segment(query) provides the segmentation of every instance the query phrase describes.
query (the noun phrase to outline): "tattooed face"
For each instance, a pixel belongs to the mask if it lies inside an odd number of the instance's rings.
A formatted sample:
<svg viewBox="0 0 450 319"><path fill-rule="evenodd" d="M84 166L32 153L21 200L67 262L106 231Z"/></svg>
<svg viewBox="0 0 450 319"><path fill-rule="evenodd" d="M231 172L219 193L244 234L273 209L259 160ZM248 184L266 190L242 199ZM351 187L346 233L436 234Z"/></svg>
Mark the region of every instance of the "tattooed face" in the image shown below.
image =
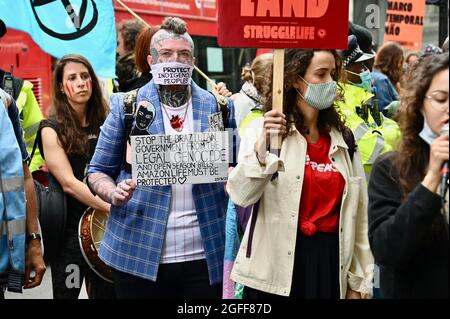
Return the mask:
<svg viewBox="0 0 450 319"><path fill-rule="evenodd" d="M160 30L152 38L150 51L151 55L151 59L150 64L153 64L167 62L177 62L192 65L194 64L193 49L193 44L192 40L188 34L181 35L170 33L164 30Z"/></svg>
<svg viewBox="0 0 450 319"><path fill-rule="evenodd" d="M164 30L160 30L152 37L149 61L148 61L150 65L159 63L176 62L182 63L190 65L194 65L195 59L193 55L193 42L190 36L186 33L182 35L171 33ZM161 103L174 107L178 107L183 105L187 102L190 95L190 91L189 86L181 85L167 85L163 86L158 86L158 91Z"/></svg>
<svg viewBox="0 0 450 319"><path fill-rule="evenodd" d="M79 105L85 105L91 97L92 93L92 80L88 70L84 64L72 62L68 62L64 67L62 84L61 82L60 87L61 91L63 91L69 102L72 106Z"/></svg>

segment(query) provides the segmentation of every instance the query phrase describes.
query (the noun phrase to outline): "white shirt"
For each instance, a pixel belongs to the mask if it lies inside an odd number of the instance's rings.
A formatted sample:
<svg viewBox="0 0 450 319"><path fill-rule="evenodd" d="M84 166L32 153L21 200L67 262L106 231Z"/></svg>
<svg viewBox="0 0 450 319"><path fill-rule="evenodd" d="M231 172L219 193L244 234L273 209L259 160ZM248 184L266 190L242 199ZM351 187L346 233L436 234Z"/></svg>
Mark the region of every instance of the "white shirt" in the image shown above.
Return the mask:
<svg viewBox="0 0 450 319"><path fill-rule="evenodd" d="M172 185L171 210L169 214L168 219L165 236L165 241L161 259L161 263L171 263L191 261L205 258L204 249L194 202L192 194L192 184L186 184L184 185ZM176 108L161 104L165 131L167 135L188 134L193 132L193 119L192 102L190 99L187 104ZM183 120L183 128L181 132L176 131L171 125L168 115L172 118L172 115L179 115Z"/></svg>

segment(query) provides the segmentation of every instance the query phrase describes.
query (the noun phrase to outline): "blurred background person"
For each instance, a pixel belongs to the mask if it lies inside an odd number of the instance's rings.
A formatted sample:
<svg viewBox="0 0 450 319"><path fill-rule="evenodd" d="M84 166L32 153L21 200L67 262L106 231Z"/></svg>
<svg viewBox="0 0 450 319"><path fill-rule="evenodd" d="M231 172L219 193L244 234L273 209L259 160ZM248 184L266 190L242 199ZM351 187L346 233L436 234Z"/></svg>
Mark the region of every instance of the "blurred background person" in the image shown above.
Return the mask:
<svg viewBox="0 0 450 319"><path fill-rule="evenodd" d="M273 53L266 53L258 56L254 59L251 65L248 64L242 68L242 80L245 81L240 91L234 95L234 100L236 119L238 131L240 138L244 137L246 129L250 126L253 121L264 115L264 99L262 93L269 89L270 79L267 75L272 72L273 64ZM235 283L230 279L230 275L235 258L239 248L240 242L252 209L251 207L246 208L235 205L229 198L226 220L224 270L223 285L223 299L242 299L243 295L243 287L240 283Z"/></svg>
<svg viewBox="0 0 450 319"><path fill-rule="evenodd" d="M12 74L0 68L0 88L7 91L12 97L14 99L19 111L20 122L23 132L23 137L25 141L28 153L31 154L32 149L36 136L40 121L43 119L43 115L39 105L33 92L33 84L26 80L16 77ZM36 150L29 168L32 173L43 165L43 160L39 150ZM0 39L5 35L7 30L4 23L0 18Z"/></svg>
<svg viewBox="0 0 450 319"><path fill-rule="evenodd" d="M262 87L267 80L267 67L272 66L273 60L273 53L266 53L258 56L252 61L251 65L247 63L242 69L241 78L244 82L239 93L235 94L234 101L237 127L239 128L241 123L248 114L254 109L262 110L263 109Z"/></svg>
<svg viewBox="0 0 450 319"><path fill-rule="evenodd" d="M372 85L376 88L376 92L379 102L379 108L381 112L393 101L399 100L399 93L401 86L401 82L403 71L403 63L404 59L403 55L403 51L400 45L394 42L388 42L381 47L377 53L372 74Z"/></svg>
<svg viewBox="0 0 450 319"><path fill-rule="evenodd" d="M159 26L153 26L149 28L147 26L143 29L137 38L134 51L134 56L136 69L137 73L136 72L137 77L132 78L126 81L124 88L124 93L141 87L148 83L152 78L151 69L149 63L148 65L147 57L150 53L150 45L152 37L159 29Z"/></svg>
<svg viewBox="0 0 450 319"><path fill-rule="evenodd" d="M409 67L416 63L419 57L419 54L416 52L412 52L408 53L405 59L405 64L408 68Z"/></svg>
<svg viewBox="0 0 450 319"><path fill-rule="evenodd" d="M442 53L442 49L437 46L433 44L427 44L421 56L422 57L430 56L433 55L437 55Z"/></svg>
<svg viewBox="0 0 450 319"><path fill-rule="evenodd" d="M140 32L144 29L144 25L139 20L136 19L132 20L127 20L122 22L117 25L117 47L116 51L117 55L116 70L116 74L118 81L120 91L125 92L129 91L129 87L127 85L127 81L131 80L139 76L135 63L135 54L134 52L137 38Z"/></svg>
<svg viewBox="0 0 450 319"><path fill-rule="evenodd" d="M374 49L374 45L372 35L368 29L360 25L349 22L349 30L348 35L354 35L361 50L365 53L373 56L373 59L366 60L364 64L372 73L373 68L374 60L376 53Z"/></svg>
<svg viewBox="0 0 450 319"><path fill-rule="evenodd" d="M448 133L449 111L449 54L429 56L422 60L407 82L399 112L399 121L402 133L402 138L399 148L394 152L388 153L379 158L374 166L369 184L369 236L372 252L380 267L381 289L385 298L449 298L449 249L448 196L444 191L448 186L448 180L442 181L440 170L444 162L449 160L449 137Z"/></svg>

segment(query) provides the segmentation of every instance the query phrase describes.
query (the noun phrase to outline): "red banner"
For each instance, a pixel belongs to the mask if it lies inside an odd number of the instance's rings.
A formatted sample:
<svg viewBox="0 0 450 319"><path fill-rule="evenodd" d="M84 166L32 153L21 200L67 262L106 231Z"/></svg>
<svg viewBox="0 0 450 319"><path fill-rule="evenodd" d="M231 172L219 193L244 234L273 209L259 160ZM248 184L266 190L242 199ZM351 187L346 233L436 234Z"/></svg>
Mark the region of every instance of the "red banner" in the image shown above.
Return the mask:
<svg viewBox="0 0 450 319"><path fill-rule="evenodd" d="M218 41L220 46L229 47L291 48L289 47L310 48L343 49L347 48L349 5L349 0L219 0L218 23Z"/></svg>

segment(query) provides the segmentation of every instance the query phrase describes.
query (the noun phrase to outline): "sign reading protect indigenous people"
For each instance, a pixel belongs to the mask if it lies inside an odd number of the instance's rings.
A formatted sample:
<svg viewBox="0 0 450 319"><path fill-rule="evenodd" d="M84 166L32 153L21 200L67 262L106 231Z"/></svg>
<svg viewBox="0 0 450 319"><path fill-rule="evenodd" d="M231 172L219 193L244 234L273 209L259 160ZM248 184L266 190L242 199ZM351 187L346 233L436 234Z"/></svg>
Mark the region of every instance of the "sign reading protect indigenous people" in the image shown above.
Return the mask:
<svg viewBox="0 0 450 319"><path fill-rule="evenodd" d="M229 162L229 137L228 132L211 132L187 134L169 135L148 135L130 136L131 140L132 158L132 177L136 182L138 186L156 186L209 183L224 182L227 180L227 173Z"/></svg>
<svg viewBox="0 0 450 319"><path fill-rule="evenodd" d="M399 43L404 49L411 50L420 51L422 46L423 26L423 20L425 12L425 4L426 0L407 0L403 1L388 1L387 18L386 20L384 41L394 41Z"/></svg>
<svg viewBox="0 0 450 319"><path fill-rule="evenodd" d="M159 63L152 65L151 71L153 78L155 84L162 85L190 85L193 68L192 66L187 65L175 62L169 63Z"/></svg>
<svg viewBox="0 0 450 319"><path fill-rule="evenodd" d="M296 47L301 48L312 48L343 49L347 48L349 0L229 0L219 1L218 22L218 42L220 46L239 47L282 48Z"/></svg>

